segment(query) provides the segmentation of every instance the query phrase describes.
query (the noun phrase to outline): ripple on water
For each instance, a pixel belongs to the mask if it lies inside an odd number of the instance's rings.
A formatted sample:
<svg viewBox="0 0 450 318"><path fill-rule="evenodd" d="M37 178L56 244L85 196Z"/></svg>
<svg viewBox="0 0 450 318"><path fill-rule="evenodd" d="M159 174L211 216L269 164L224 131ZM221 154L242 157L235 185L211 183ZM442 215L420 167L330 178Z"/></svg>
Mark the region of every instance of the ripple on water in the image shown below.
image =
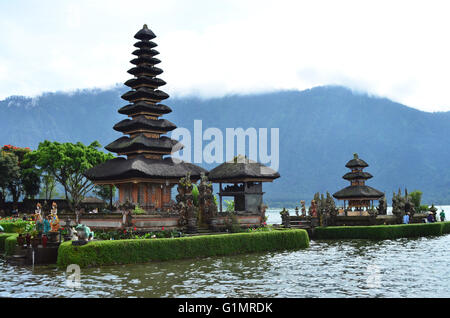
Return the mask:
<svg viewBox="0 0 450 318"><path fill-rule="evenodd" d="M0 297L450 297L450 254L448 250L450 243L450 235L440 237L378 241L354 240L328 241L311 241L310 248L296 251L257 254L166 262L82 269L81 274L82 287L78 289L66 287L66 273L51 266L41 267L12 267L0 259Z"/></svg>

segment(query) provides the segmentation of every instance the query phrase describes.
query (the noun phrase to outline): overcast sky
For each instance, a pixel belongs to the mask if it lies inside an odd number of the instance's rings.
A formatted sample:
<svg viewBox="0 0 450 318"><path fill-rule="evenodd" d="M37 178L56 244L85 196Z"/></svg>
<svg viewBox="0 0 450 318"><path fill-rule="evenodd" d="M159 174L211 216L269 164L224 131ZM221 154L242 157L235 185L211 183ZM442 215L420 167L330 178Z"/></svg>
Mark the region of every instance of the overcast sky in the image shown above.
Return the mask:
<svg viewBox="0 0 450 318"><path fill-rule="evenodd" d="M164 72L160 77L168 83L163 89L172 96L195 95L207 97L236 93L271 91L281 89L304 89L322 85L335 84L391 99L425 111L450 111L450 34L449 1L355 1L211 0L111 1L79 0L0 0L0 99L13 95L33 96L47 91L70 90L79 88L106 87L126 81L131 76L126 72L131 66L134 35L145 22L155 33Z"/></svg>

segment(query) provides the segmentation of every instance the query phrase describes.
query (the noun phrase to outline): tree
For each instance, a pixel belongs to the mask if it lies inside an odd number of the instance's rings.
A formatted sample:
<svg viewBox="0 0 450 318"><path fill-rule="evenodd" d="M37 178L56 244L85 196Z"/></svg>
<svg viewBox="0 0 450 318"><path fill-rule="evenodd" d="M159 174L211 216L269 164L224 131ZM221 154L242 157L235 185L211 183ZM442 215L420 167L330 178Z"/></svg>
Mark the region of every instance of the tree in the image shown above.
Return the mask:
<svg viewBox="0 0 450 318"><path fill-rule="evenodd" d="M0 202L4 202L6 197L8 193L7 192L9 184L20 177L20 170L17 157L9 153L4 151L0 151Z"/></svg>
<svg viewBox="0 0 450 318"><path fill-rule="evenodd" d="M93 191L98 197L107 202L109 202L110 208L111 210L112 208L112 200L116 193L116 187L111 185L96 185Z"/></svg>
<svg viewBox="0 0 450 318"><path fill-rule="evenodd" d="M97 140L87 146L79 142L75 143L67 143L51 142L47 140L40 143L38 149L32 152L28 158L27 164L31 164L52 175L64 188L66 200L68 201L71 211L79 207L81 202L86 194L93 189L94 184L83 175L84 172L91 168L108 160L113 158L113 154L107 154L97 149L101 147Z"/></svg>
<svg viewBox="0 0 450 318"><path fill-rule="evenodd" d="M56 191L56 181L54 176L50 174L46 173L42 175L42 185L40 194L40 198L42 198L46 200L50 200L55 197L59 195Z"/></svg>
<svg viewBox="0 0 450 318"><path fill-rule="evenodd" d="M2 180L0 186L2 189L2 199L3 201L7 190L12 197L15 204L19 199L23 194L26 197L33 197L39 193L40 181L40 172L34 167L27 164L26 159L31 152L30 148L21 148L8 145L4 145L1 150L0 169L0 179Z"/></svg>
<svg viewBox="0 0 450 318"><path fill-rule="evenodd" d="M411 192L409 195L413 204L414 204L415 210L417 213L421 212L421 204L422 192L418 190Z"/></svg>
<svg viewBox="0 0 450 318"><path fill-rule="evenodd" d="M191 185L193 186L192 192L193 200L194 205L197 206L199 205L198 199L199 195L199 191L198 188L196 184Z"/></svg>

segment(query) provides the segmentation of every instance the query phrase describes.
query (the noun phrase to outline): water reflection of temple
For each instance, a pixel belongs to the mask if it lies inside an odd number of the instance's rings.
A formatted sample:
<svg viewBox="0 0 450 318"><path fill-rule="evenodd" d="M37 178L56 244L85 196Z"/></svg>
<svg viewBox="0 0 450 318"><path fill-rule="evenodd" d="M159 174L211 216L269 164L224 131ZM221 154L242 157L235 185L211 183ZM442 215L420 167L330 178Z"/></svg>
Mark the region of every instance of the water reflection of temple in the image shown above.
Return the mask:
<svg viewBox="0 0 450 318"><path fill-rule="evenodd" d="M223 197L234 197L235 211L259 212L263 202L263 197L262 182L271 182L275 179L280 177L279 173L270 168L259 163L251 160L241 155L239 155L232 160L224 163L215 168L209 172L209 180L215 183L219 183L220 212L223 212Z"/></svg>
<svg viewBox="0 0 450 318"><path fill-rule="evenodd" d="M344 211L345 209L360 211L366 210L370 207L373 207L373 201L381 199L384 195L384 193L369 186L365 185L365 181L373 177L370 173L363 171L368 165L365 161L359 158L357 154L354 154L354 158L344 165L352 171L344 175L343 179L350 181L351 185L333 194L334 198L344 201Z"/></svg>

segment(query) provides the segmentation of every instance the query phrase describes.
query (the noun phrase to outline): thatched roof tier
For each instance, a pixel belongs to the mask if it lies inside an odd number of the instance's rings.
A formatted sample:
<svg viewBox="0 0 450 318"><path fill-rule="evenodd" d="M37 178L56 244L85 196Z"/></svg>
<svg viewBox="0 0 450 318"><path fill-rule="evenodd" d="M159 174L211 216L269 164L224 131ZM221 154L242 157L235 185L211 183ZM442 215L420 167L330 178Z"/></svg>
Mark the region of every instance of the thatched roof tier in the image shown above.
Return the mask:
<svg viewBox="0 0 450 318"><path fill-rule="evenodd" d="M373 177L370 173L361 171L357 171L359 172L350 172L344 175L343 178L343 179L350 180L361 179L365 179L365 180L369 179Z"/></svg>
<svg viewBox="0 0 450 318"><path fill-rule="evenodd" d="M373 188L369 186L363 185L356 185L354 186L349 186L333 194L333 197L340 200L359 199L368 199L377 200L384 196L384 193Z"/></svg>
<svg viewBox="0 0 450 318"><path fill-rule="evenodd" d="M119 113L127 115L131 115L141 113L154 114L159 115L166 114L172 112L171 108L165 105L161 104L156 104L144 102L140 102L133 104L129 104L119 109Z"/></svg>
<svg viewBox="0 0 450 318"><path fill-rule="evenodd" d="M210 181L217 182L236 182L257 181L270 182L280 177L279 173L272 169L262 164L239 155L232 160L224 163L211 170L208 177Z"/></svg>
<svg viewBox="0 0 450 318"><path fill-rule="evenodd" d="M167 83L163 80L155 77L141 76L138 78L134 78L129 80L125 82L125 85L135 89L139 86L144 86L154 88L161 87L159 86L163 86Z"/></svg>
<svg viewBox="0 0 450 318"><path fill-rule="evenodd" d="M105 201L100 199L96 197L88 196L90 197L85 197L81 202L81 203L88 204L104 204L105 202Z"/></svg>
<svg viewBox="0 0 450 318"><path fill-rule="evenodd" d="M154 49L144 48L140 48L142 49L138 49L132 52L133 55L140 56L144 56L144 55L153 57L159 54L159 51L158 51Z"/></svg>
<svg viewBox="0 0 450 318"><path fill-rule="evenodd" d="M145 158L142 154L133 158L127 159L121 157L110 160L91 169L87 170L84 174L87 178L96 182L110 183L118 183L133 180L133 181L140 180L144 182L149 182L153 181L158 182L161 180L170 180L174 183L178 182L180 178L185 177L188 172L192 181L200 179L201 173L207 174L208 171L193 164L170 158L166 158L161 160L151 159Z"/></svg>
<svg viewBox="0 0 450 318"><path fill-rule="evenodd" d="M150 65L152 66L160 63L162 62L158 59L153 57L141 56L140 57L133 59L129 62L135 65Z"/></svg>
<svg viewBox="0 0 450 318"><path fill-rule="evenodd" d="M345 166L348 168L362 168L370 166L363 160L361 158L360 160L357 154L355 153L353 159L347 162L347 163Z"/></svg>
<svg viewBox="0 0 450 318"><path fill-rule="evenodd" d="M163 73L163 70L157 67L149 66L136 66L127 71L129 72L128 73L133 75L136 76L157 76Z"/></svg>
<svg viewBox="0 0 450 318"><path fill-rule="evenodd" d="M177 126L171 122L165 119L159 119L157 120L146 118L143 114L132 119L127 119L123 120L115 125L113 129L120 132L127 133L135 131L146 132L144 131L152 132L165 133L174 130Z"/></svg>
<svg viewBox="0 0 450 318"><path fill-rule="evenodd" d="M143 182L164 183L168 181L172 184L177 183L189 172L193 181L200 179L200 173L208 174L207 170L189 163L185 163L174 159L162 157L184 148L182 144L177 141L162 135L175 129L176 125L167 120L159 118L163 115L172 112L171 107L158 103L170 96L157 88L166 84L166 82L156 77L164 71L154 65L161 61L153 56L160 54L157 50L152 49L158 45L150 40L155 38L154 33L145 26L134 35L139 41L134 44L136 48L133 53L136 57L130 62L135 65L127 72L135 76L124 84L132 89L121 97L131 103L119 109L119 113L131 117L121 121L114 126L115 130L130 136L124 136L109 144L106 149L129 158L119 157L99 165L85 172L85 176L97 184L112 184L134 182L134 183Z"/></svg>
<svg viewBox="0 0 450 318"><path fill-rule="evenodd" d="M181 150L184 146L178 141L165 136L158 138L152 138L148 137L143 134L139 134L132 138L124 136L116 140L105 147L109 151L121 154L140 153L145 153L170 154L177 151Z"/></svg>
<svg viewBox="0 0 450 318"><path fill-rule="evenodd" d="M122 95L122 99L129 101L135 101L139 99L146 99L154 101L159 102L170 97L169 96L168 94L160 90L154 90L150 88L145 87L141 87L136 90L132 90Z"/></svg>
<svg viewBox="0 0 450 318"><path fill-rule="evenodd" d="M151 49L158 46L157 45L157 44L151 41L139 41L135 43L134 46L141 49Z"/></svg>
<svg viewBox="0 0 450 318"><path fill-rule="evenodd" d="M157 36L149 29L148 28L146 24L144 24L142 29L137 32L134 37L135 38L141 40L150 40L155 38Z"/></svg>

